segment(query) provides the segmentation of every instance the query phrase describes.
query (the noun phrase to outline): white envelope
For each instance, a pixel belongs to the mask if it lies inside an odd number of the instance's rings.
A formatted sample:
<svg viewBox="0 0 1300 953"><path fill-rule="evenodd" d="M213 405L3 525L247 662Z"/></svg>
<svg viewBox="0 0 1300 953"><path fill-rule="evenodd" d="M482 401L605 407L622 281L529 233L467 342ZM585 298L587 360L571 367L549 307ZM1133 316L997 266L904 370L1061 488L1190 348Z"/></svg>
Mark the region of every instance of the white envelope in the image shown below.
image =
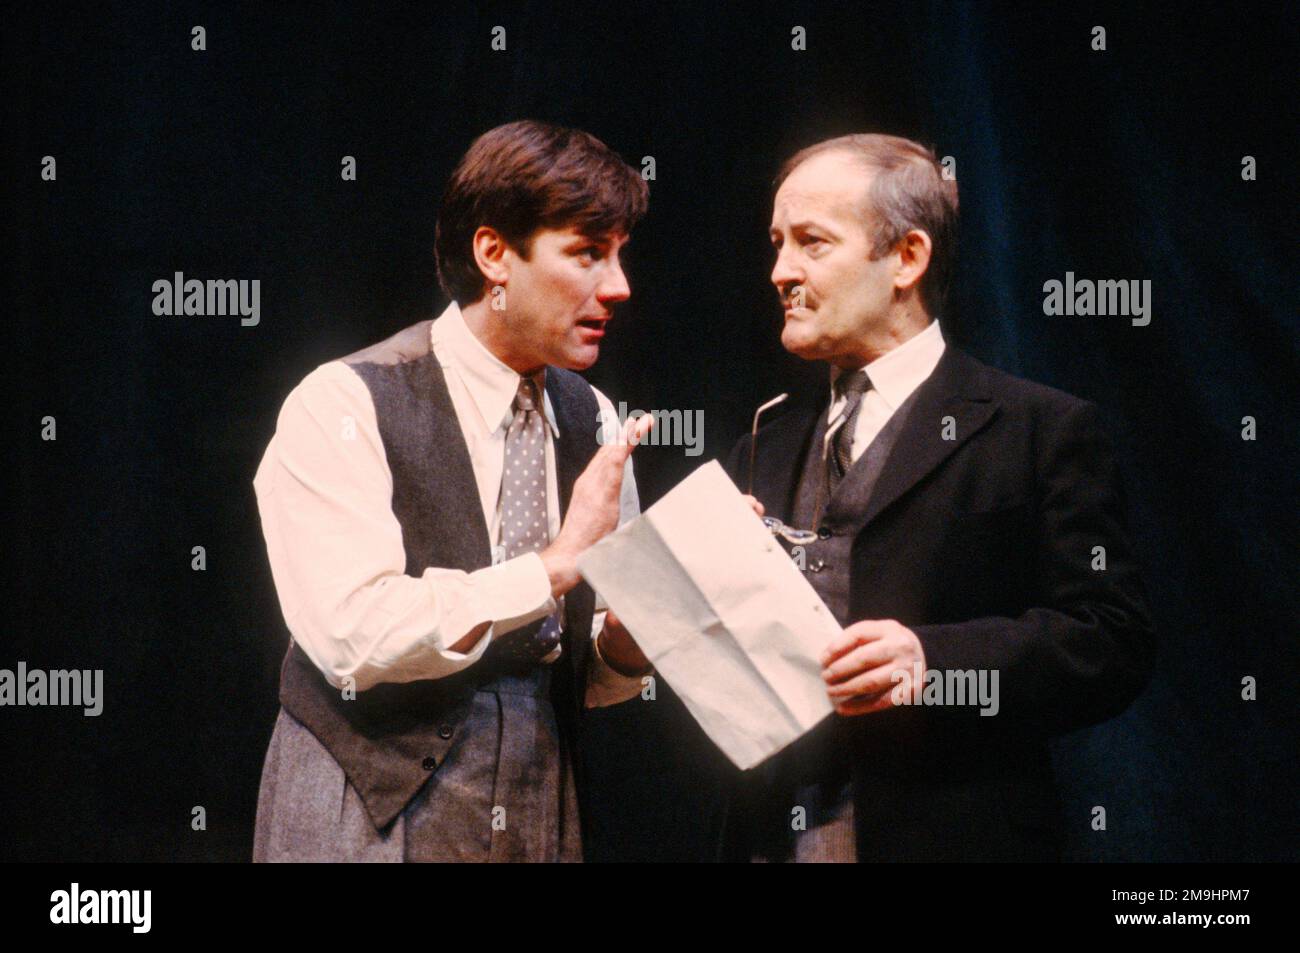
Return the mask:
<svg viewBox="0 0 1300 953"><path fill-rule="evenodd" d="M711 738L741 769L748 769L802 736L832 711L817 659L828 642L842 629L777 540L757 517L717 461L699 468L653 506L589 549L579 560L580 571L622 621L646 655Z"/></svg>

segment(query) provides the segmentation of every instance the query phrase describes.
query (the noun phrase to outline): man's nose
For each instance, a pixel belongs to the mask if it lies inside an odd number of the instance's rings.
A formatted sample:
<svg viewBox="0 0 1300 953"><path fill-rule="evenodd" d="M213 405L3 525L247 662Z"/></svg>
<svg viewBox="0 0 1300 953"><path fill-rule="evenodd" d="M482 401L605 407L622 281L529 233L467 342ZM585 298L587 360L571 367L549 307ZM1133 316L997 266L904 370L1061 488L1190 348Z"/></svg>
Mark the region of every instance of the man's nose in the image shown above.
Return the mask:
<svg viewBox="0 0 1300 953"><path fill-rule="evenodd" d="M616 261L611 261L603 276L597 291L597 299L602 302L616 303L627 300L630 296L630 287L620 263Z"/></svg>
<svg viewBox="0 0 1300 953"><path fill-rule="evenodd" d="M788 244L779 251L771 275L771 281L778 291L784 293L785 287L803 283L805 279L803 271L794 261L794 252L789 250Z"/></svg>

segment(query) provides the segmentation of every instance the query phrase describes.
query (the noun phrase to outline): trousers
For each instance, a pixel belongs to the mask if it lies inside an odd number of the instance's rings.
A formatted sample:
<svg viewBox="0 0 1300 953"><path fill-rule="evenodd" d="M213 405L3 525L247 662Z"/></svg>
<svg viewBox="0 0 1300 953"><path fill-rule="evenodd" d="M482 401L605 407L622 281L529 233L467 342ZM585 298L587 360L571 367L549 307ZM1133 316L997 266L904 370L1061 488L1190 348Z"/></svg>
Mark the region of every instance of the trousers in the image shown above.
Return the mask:
<svg viewBox="0 0 1300 953"><path fill-rule="evenodd" d="M254 862L568 862L581 861L581 835L571 757L562 744L549 692L551 668L540 665L526 674L500 677L475 691L470 713L443 762L398 817L380 831L374 827L358 795L329 751L299 722L281 708L268 749L259 792L253 854Z"/></svg>

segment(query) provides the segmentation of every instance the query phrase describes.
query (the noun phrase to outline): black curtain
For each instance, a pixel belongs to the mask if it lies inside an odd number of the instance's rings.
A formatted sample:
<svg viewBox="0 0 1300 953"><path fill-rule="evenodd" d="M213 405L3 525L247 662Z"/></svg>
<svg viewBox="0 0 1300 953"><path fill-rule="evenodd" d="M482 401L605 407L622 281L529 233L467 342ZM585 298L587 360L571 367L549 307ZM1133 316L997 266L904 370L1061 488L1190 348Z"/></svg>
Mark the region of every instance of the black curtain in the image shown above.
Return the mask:
<svg viewBox="0 0 1300 953"><path fill-rule="evenodd" d="M635 460L644 503L650 503L705 459L726 453L759 402L780 391L823 386L823 372L782 352L767 233L771 179L784 156L813 141L851 131L888 131L920 139L954 160L963 205L960 268L942 327L950 341L992 364L1098 402L1116 444L1163 644L1154 683L1126 714L1055 745L1075 860L1296 860L1296 461L1295 14L1279 6L735 3L326 6L135 4L10 12L3 37L9 458L7 616L0 667L104 669L104 712L7 708L4 859L248 859L259 771L274 718L283 633L250 483L284 396L309 370L441 310L431 252L437 197L453 164L476 133L517 117L546 119L591 130L635 163L654 156L651 210L629 249L632 295L588 379L631 408L704 411L705 455L645 446ZM599 788L589 848L600 859L707 858L717 817L716 789L727 768L668 691L595 714L588 725ZM261 280L261 323L244 328L237 317L155 317L151 284L180 270L190 277ZM1070 272L1081 278L1151 280L1152 319L1045 315L1043 283ZM1092 806L1106 806L1108 830L1090 830ZM342 157L356 157L357 181L340 179ZM206 548L206 571L191 569L193 546ZM191 49L193 27L206 29L206 51ZM56 180L41 179L43 156L56 159ZM58 440L42 440L43 418L55 418ZM496 25L505 26L506 51L490 48ZM1256 680L1257 700L1242 699L1244 677ZM793 28L806 30L806 50L792 50Z"/></svg>

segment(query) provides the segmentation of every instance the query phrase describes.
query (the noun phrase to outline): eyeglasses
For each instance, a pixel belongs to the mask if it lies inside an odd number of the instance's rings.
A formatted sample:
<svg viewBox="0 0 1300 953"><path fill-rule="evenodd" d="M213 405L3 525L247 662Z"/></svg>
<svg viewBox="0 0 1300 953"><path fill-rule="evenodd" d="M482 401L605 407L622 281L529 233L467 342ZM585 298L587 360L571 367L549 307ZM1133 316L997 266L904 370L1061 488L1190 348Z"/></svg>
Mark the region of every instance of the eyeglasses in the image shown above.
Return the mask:
<svg viewBox="0 0 1300 953"><path fill-rule="evenodd" d="M761 520L772 534L785 540L793 545L807 545L817 541L819 537L816 531L799 529L787 526L775 517L764 516ZM748 493L752 498L758 427L760 416L766 411L788 399L788 393L782 393L759 407L754 414L751 435L751 443L749 465ZM817 512L820 512L820 489Z"/></svg>

